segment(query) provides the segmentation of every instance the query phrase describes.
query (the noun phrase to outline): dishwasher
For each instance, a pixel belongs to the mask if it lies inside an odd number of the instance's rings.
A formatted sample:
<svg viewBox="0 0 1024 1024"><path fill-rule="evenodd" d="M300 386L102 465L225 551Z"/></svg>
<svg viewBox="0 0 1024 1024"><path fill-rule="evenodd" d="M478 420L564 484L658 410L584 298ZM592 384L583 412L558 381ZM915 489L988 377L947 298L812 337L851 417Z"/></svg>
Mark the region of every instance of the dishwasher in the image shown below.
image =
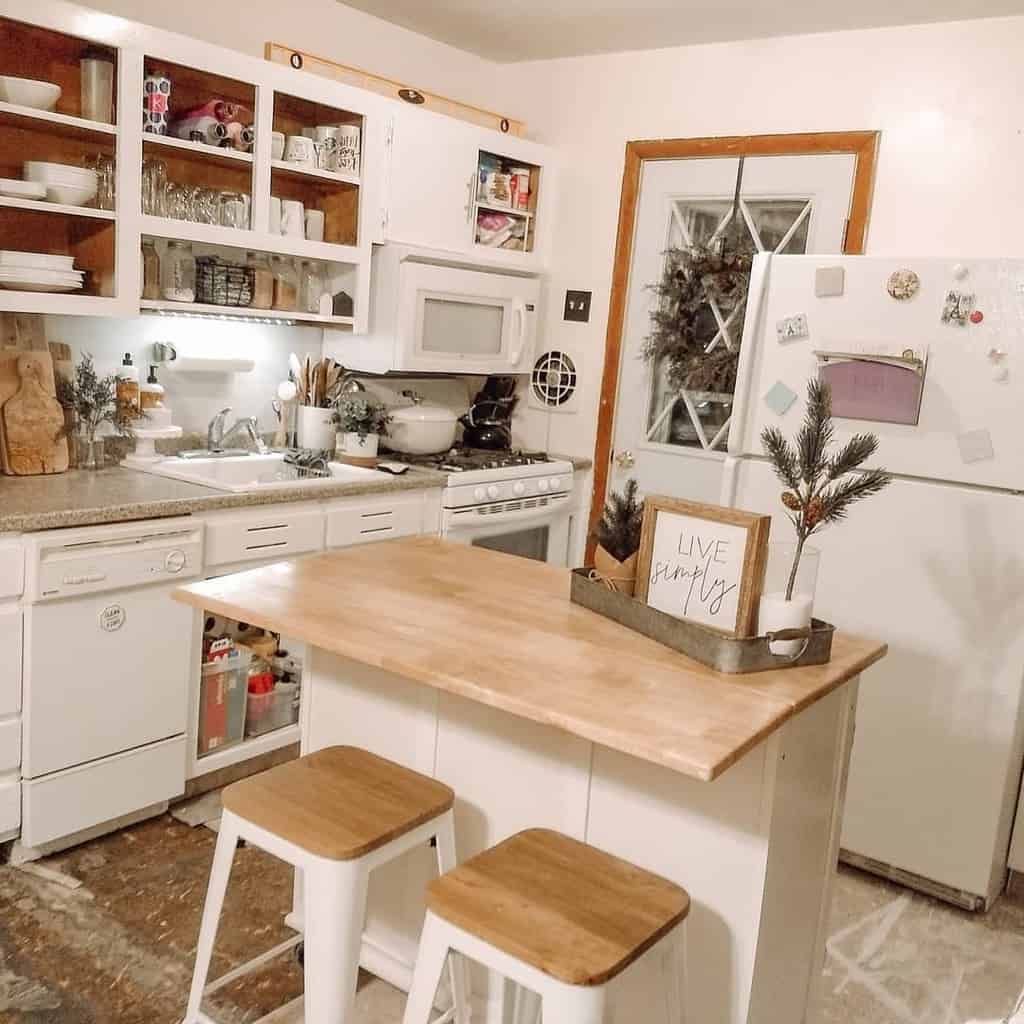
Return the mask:
<svg viewBox="0 0 1024 1024"><path fill-rule="evenodd" d="M203 524L187 516L167 519L37 533L26 538L21 848L38 848L157 805L184 792L185 739L189 676L194 643L192 609L171 599L173 588L201 573Z"/></svg>

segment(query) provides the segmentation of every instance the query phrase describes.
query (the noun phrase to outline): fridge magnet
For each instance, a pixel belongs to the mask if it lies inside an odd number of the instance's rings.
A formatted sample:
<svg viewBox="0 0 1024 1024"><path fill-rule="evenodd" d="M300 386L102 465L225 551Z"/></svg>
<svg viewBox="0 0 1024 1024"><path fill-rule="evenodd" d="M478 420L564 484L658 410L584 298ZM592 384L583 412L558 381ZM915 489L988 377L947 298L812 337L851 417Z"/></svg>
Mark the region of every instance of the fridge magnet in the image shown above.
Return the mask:
<svg viewBox="0 0 1024 1024"><path fill-rule="evenodd" d="M994 450L991 436L988 429L982 428L958 434L957 440L962 461L966 464L988 460L994 458Z"/></svg>
<svg viewBox="0 0 1024 1024"><path fill-rule="evenodd" d="M959 280L963 280L969 275L969 269L967 265L962 263L958 263L954 265L952 272L954 279Z"/></svg>
<svg viewBox="0 0 1024 1024"><path fill-rule="evenodd" d="M815 270L815 296L819 298L843 296L845 288L845 269L841 266L833 267L820 267Z"/></svg>
<svg viewBox="0 0 1024 1024"><path fill-rule="evenodd" d="M797 399L797 394L781 381L777 381L764 397L764 401L772 412L781 417L788 411Z"/></svg>
<svg viewBox="0 0 1024 1024"><path fill-rule="evenodd" d="M982 323L984 319L983 311L975 309L971 313L969 318L971 323L976 325Z"/></svg>
<svg viewBox="0 0 1024 1024"><path fill-rule="evenodd" d="M890 275L887 282L887 291L892 298L899 301L909 300L917 294L920 286L920 278L915 271L908 269L899 269Z"/></svg>
<svg viewBox="0 0 1024 1024"><path fill-rule="evenodd" d="M927 362L927 347L918 350L894 348L890 351L874 347L866 351L816 351L819 382L830 386L832 415L843 418L913 425L918 424Z"/></svg>
<svg viewBox="0 0 1024 1024"><path fill-rule="evenodd" d="M969 320L970 316L974 309L975 299L975 294L950 289L947 293L941 316L941 322L961 326L965 326Z"/></svg>
<svg viewBox="0 0 1024 1024"><path fill-rule="evenodd" d="M764 579L771 517L729 508L686 501L664 496L646 498L637 569L637 597L649 606L680 619L696 622L737 638L757 635L757 610Z"/></svg>
<svg viewBox="0 0 1024 1024"><path fill-rule="evenodd" d="M776 324L777 339L779 343L809 338L809 329L806 314L800 313L779 320Z"/></svg>

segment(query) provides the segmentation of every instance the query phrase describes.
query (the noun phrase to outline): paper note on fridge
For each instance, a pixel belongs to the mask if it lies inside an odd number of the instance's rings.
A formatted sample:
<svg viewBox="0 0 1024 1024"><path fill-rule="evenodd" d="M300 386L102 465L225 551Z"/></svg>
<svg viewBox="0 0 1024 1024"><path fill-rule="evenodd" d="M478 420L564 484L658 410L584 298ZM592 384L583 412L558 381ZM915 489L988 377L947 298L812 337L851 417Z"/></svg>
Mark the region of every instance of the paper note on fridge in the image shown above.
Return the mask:
<svg viewBox="0 0 1024 1024"><path fill-rule="evenodd" d="M816 351L819 379L830 386L832 394L832 412L836 417L911 425L918 424L928 357L927 346L915 349L903 348L890 350L874 347L869 351Z"/></svg>

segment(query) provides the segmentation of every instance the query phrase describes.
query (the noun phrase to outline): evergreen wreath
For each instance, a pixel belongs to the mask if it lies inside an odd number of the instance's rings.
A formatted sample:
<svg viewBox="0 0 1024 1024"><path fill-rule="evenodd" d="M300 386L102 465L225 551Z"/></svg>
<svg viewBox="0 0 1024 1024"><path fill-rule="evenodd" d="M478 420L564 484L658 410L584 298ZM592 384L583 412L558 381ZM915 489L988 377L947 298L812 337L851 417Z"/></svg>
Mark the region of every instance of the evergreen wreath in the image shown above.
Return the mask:
<svg viewBox="0 0 1024 1024"><path fill-rule="evenodd" d="M741 307L733 321L734 337L741 336L753 253L749 248L741 247L724 252L700 246L670 248L666 251L664 268L660 282L648 286L660 301L650 316L651 330L640 353L647 362L664 362L669 383L678 390L732 393L735 384L739 350L738 344L731 351L722 343L705 353L707 328L718 329L709 305L709 298L728 308Z"/></svg>

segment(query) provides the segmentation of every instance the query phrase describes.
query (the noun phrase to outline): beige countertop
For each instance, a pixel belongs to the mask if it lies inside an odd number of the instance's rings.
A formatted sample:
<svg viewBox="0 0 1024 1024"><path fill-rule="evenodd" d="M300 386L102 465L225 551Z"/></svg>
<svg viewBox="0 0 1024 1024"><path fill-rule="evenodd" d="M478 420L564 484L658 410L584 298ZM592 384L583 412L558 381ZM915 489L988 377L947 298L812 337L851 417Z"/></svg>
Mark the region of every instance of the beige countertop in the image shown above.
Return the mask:
<svg viewBox="0 0 1024 1024"><path fill-rule="evenodd" d="M369 481L309 485L298 483L293 487L244 493L230 493L122 467L112 467L97 472L73 470L63 474L27 477L0 476L0 532L23 532L66 527L75 527L178 515L222 509L444 487L445 474L413 467L399 477L383 473Z"/></svg>
<svg viewBox="0 0 1024 1024"><path fill-rule="evenodd" d="M475 547L419 538L358 546L196 583L174 592L180 601L288 635L334 653L567 732L701 780L712 780L794 715L855 676L887 653L882 643L837 631L831 661L825 665L741 675L723 675L569 601L569 571Z"/></svg>

